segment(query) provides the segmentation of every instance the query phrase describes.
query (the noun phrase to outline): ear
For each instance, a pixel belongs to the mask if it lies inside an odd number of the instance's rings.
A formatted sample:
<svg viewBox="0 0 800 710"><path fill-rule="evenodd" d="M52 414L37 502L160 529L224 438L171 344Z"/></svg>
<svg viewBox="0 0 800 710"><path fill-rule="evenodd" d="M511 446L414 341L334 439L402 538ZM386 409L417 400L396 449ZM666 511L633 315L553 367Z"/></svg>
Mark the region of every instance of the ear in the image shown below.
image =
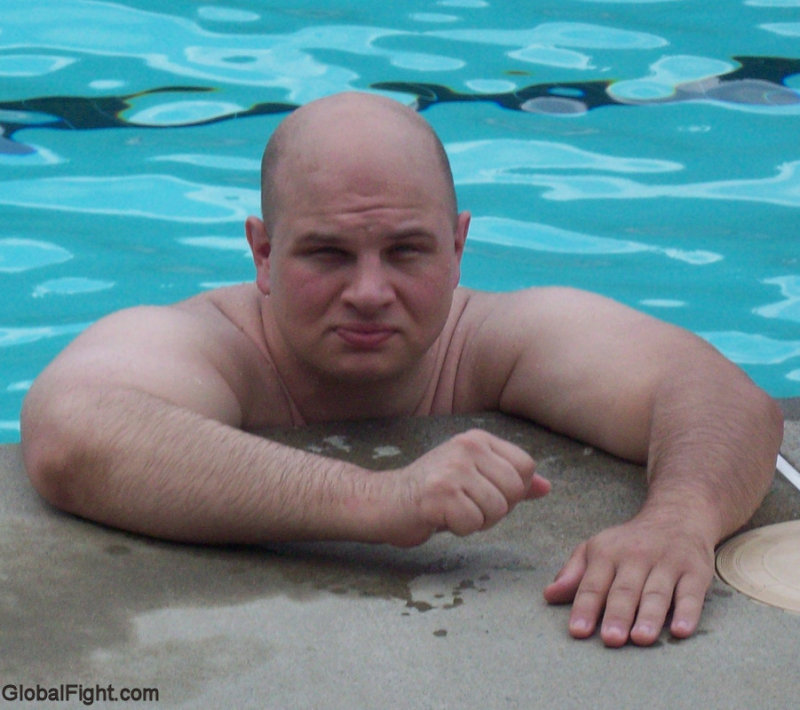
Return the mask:
<svg viewBox="0 0 800 710"><path fill-rule="evenodd" d="M270 292L270 263L271 243L263 220L250 215L246 220L245 227L247 239L249 244L256 270L256 283L261 293L267 296Z"/></svg>
<svg viewBox="0 0 800 710"><path fill-rule="evenodd" d="M467 211L463 211L458 215L456 228L454 238L454 245L455 251L456 267L454 271L452 288L456 289L460 280L461 272L460 266L464 251L465 243L471 219L471 214Z"/></svg>

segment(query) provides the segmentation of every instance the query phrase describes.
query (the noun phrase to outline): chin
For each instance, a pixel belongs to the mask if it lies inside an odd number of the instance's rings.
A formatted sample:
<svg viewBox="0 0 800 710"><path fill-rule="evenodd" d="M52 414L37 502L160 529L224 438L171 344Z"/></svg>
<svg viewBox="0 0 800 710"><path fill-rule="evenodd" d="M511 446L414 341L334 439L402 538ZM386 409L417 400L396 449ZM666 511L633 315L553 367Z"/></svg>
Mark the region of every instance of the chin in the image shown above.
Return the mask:
<svg viewBox="0 0 800 710"><path fill-rule="evenodd" d="M362 366L363 367L353 366L355 367L339 368L327 373L329 377L343 384L366 384L370 383L379 384L383 382L392 380L402 375L405 370L397 368L386 368Z"/></svg>
<svg viewBox="0 0 800 710"><path fill-rule="evenodd" d="M345 384L361 384L372 383L377 384L399 378L411 371L414 366L413 362L388 361L384 358L379 358L372 356L357 356L353 357L344 357L331 366L318 369L320 373L324 378Z"/></svg>

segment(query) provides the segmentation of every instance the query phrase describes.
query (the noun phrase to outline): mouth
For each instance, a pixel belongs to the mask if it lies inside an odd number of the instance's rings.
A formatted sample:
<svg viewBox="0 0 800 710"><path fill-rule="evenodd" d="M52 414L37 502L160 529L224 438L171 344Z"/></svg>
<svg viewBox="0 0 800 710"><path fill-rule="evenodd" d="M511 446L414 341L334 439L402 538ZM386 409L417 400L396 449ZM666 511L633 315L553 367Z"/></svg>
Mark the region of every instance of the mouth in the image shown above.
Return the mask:
<svg viewBox="0 0 800 710"><path fill-rule="evenodd" d="M351 324L337 327L334 332L349 346L356 349L365 350L370 350L379 348L396 333L396 329L384 325L362 324Z"/></svg>

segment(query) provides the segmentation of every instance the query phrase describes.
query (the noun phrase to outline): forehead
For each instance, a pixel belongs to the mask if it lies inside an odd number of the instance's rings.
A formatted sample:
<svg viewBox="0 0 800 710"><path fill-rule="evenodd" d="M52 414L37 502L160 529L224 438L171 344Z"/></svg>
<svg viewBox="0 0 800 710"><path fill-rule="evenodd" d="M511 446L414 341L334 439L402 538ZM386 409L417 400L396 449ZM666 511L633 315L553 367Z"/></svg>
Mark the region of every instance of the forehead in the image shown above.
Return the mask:
<svg viewBox="0 0 800 710"><path fill-rule="evenodd" d="M436 156L399 141L359 140L325 140L306 143L301 150L282 161L276 183L283 212L302 209L329 209L356 210L386 207L437 211L452 211L448 202L448 185L437 160Z"/></svg>

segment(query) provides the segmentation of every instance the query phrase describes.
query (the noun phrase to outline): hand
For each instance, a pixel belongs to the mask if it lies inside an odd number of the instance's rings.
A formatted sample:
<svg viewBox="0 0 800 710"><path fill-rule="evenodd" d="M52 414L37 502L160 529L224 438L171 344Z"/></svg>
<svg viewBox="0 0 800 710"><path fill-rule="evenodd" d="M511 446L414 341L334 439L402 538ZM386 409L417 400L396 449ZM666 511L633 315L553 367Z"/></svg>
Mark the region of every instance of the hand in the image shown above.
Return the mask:
<svg viewBox="0 0 800 710"><path fill-rule="evenodd" d="M404 522L399 530L393 532L391 542L402 546L418 544L428 539L434 532L447 530L461 536L491 527L505 516L522 500L541 497L550 491L550 483L535 473L535 462L527 453L515 445L484 431L475 429L458 435L433 449L408 466L395 472L402 479L412 509L404 514Z"/></svg>
<svg viewBox="0 0 800 710"><path fill-rule="evenodd" d="M671 606L673 610L670 630L674 637L683 638L690 636L698 625L706 592L713 578L713 543L709 544L702 534L687 529L685 520L655 521L640 517L620 526L608 529L577 547L552 584L545 589L545 599L551 603L574 602L569 622L569 633L577 639L592 636L602 613L601 639L609 647L622 646L629 640L638 645L650 645L658 639Z"/></svg>

